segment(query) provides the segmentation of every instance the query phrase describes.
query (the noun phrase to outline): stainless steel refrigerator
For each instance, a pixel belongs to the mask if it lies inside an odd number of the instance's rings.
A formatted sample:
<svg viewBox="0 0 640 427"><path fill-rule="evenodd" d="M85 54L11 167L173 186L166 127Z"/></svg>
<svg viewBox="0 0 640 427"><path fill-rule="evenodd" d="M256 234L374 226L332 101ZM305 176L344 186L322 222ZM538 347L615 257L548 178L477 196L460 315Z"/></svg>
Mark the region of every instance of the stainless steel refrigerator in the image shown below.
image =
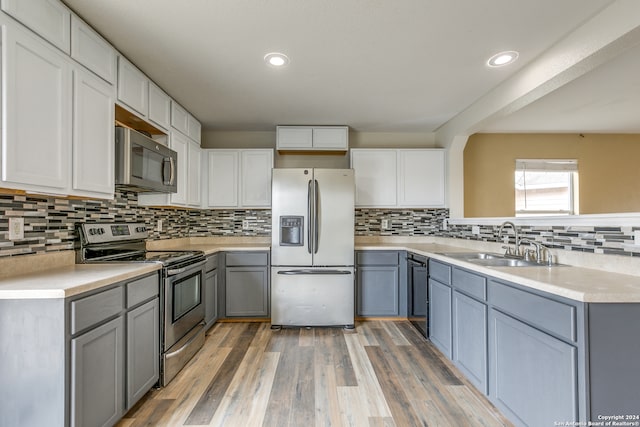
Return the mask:
<svg viewBox="0 0 640 427"><path fill-rule="evenodd" d="M354 325L354 197L355 189L353 169L290 168L292 169L273 169L272 188L272 227L271 318L272 326L342 326L350 328Z"/></svg>

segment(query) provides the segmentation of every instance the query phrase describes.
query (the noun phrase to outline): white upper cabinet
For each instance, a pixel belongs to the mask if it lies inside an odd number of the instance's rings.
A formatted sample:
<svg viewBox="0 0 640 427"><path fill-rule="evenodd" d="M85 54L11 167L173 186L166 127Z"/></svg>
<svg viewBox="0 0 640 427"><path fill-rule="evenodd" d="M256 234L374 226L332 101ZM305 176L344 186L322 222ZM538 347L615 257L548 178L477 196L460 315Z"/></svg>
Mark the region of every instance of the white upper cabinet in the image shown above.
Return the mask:
<svg viewBox="0 0 640 427"><path fill-rule="evenodd" d="M201 150L199 144L194 141L189 141L188 150L188 186L187 205L195 207L200 207L202 203L201 202Z"/></svg>
<svg viewBox="0 0 640 427"><path fill-rule="evenodd" d="M171 98L155 84L149 81L149 112L148 116L149 120L167 132L170 130L171 108Z"/></svg>
<svg viewBox="0 0 640 427"><path fill-rule="evenodd" d="M71 93L72 77L70 60L58 50L35 35L17 25L7 23L2 42L2 94L4 110L2 116L2 187L64 194L70 188L72 101ZM21 0L20 4L29 3Z"/></svg>
<svg viewBox="0 0 640 427"><path fill-rule="evenodd" d="M271 204L271 178L273 166L273 151L260 149L252 150L247 149L241 152L240 163L240 185L241 205L247 207L269 207Z"/></svg>
<svg viewBox="0 0 640 427"><path fill-rule="evenodd" d="M115 49L94 30L82 20L75 15L71 16L71 57L105 80L110 83L115 84L116 80L116 73L117 53Z"/></svg>
<svg viewBox="0 0 640 427"><path fill-rule="evenodd" d="M408 149L406 150L398 150L398 205L404 207L445 207L445 151L441 149Z"/></svg>
<svg viewBox="0 0 640 427"><path fill-rule="evenodd" d="M355 171L355 182L356 188L355 205L362 207L395 207L397 204L396 194L397 184L397 154L396 150L386 149L351 149L351 166Z"/></svg>
<svg viewBox="0 0 640 427"><path fill-rule="evenodd" d="M192 140L200 144L201 140L201 123L196 119L185 109L176 102L172 101L171 118L171 126L175 129L186 135Z"/></svg>
<svg viewBox="0 0 640 427"><path fill-rule="evenodd" d="M130 62L120 55L118 58L118 81L117 94L118 100L145 118L148 113L148 79L143 73Z"/></svg>
<svg viewBox="0 0 640 427"><path fill-rule="evenodd" d="M66 53L70 55L70 29L71 11L63 4L58 0L2 0L2 10L13 17L20 22Z"/></svg>
<svg viewBox="0 0 640 427"><path fill-rule="evenodd" d="M348 127L344 126L277 126L277 141L276 145L278 150L285 151L289 150L294 151L311 151L315 150L322 151L347 151L348 147Z"/></svg>
<svg viewBox="0 0 640 427"><path fill-rule="evenodd" d="M73 116L73 194L113 198L114 192L114 119L115 90L113 86L78 66L74 69Z"/></svg>
<svg viewBox="0 0 640 427"><path fill-rule="evenodd" d="M170 148L177 152L178 159L177 164L177 193L170 193L170 203L182 206L187 205L188 198L189 180L188 158L189 154L189 140L183 135L177 132L172 132L171 135Z"/></svg>
<svg viewBox="0 0 640 427"><path fill-rule="evenodd" d="M352 149L351 154L351 167L355 170L356 192L356 206L363 207L409 208L445 207L446 203L445 196L445 151L441 149Z"/></svg>
<svg viewBox="0 0 640 427"><path fill-rule="evenodd" d="M171 126L175 129L181 132L185 135L189 135L189 113L176 102L174 101L172 102L171 117Z"/></svg>
<svg viewBox="0 0 640 427"><path fill-rule="evenodd" d="M313 148L320 150L337 150L346 151L348 148L348 127L313 127Z"/></svg>
<svg viewBox="0 0 640 427"><path fill-rule="evenodd" d="M273 149L216 149L207 151L207 158L208 180L206 184L208 197L205 207L214 208L267 208L271 206L271 179L273 164Z"/></svg>
<svg viewBox="0 0 640 427"><path fill-rule="evenodd" d="M233 150L219 149L217 150L207 150L208 166L208 196L207 207L238 207L239 185L239 169L240 165L239 160L240 154L239 150Z"/></svg>
<svg viewBox="0 0 640 427"><path fill-rule="evenodd" d="M191 139L199 144L201 143L201 125L199 121L192 116L190 114L188 117L188 135Z"/></svg>

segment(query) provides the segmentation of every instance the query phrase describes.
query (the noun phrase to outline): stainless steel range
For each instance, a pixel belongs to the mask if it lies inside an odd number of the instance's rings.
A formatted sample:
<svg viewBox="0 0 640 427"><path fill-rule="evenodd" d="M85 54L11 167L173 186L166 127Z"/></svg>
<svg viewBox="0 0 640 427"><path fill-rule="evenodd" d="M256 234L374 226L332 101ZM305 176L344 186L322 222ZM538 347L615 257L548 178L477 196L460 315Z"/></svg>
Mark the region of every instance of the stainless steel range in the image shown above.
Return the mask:
<svg viewBox="0 0 640 427"><path fill-rule="evenodd" d="M205 260L204 253L200 251L147 251L145 242L149 235L147 228L144 223L89 223L78 225L80 238L76 250L77 263L142 262L153 262L162 264L160 301L161 313L161 359L160 386L166 386L204 344L204 317L203 288L205 273Z"/></svg>

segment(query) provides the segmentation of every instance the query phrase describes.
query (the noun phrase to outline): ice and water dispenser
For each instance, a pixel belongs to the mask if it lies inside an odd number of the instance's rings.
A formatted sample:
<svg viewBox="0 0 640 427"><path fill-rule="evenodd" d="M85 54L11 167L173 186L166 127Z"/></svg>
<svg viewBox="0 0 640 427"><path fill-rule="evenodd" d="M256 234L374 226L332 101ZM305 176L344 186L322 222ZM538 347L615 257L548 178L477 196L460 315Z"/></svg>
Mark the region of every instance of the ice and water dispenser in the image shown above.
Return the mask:
<svg viewBox="0 0 640 427"><path fill-rule="evenodd" d="M304 216L280 216L280 245L285 246L304 246Z"/></svg>

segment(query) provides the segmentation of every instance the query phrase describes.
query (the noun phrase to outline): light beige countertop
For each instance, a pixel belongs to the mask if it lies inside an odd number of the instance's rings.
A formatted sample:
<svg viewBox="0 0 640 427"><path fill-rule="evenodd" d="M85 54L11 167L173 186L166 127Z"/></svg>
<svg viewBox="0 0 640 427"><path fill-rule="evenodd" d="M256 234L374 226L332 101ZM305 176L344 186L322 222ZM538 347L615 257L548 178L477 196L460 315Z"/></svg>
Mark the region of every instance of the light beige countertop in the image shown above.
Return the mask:
<svg viewBox="0 0 640 427"><path fill-rule="evenodd" d="M270 251L271 247L271 242L270 238L258 237L231 237L227 238L223 237L194 237L187 238L151 241L147 242L147 250L198 250L202 251L207 255L227 251Z"/></svg>
<svg viewBox="0 0 640 427"><path fill-rule="evenodd" d="M65 298L149 273L160 269L162 265L151 263L110 263L108 264L74 264L62 266L42 271L33 272L0 279L0 299L42 299Z"/></svg>

